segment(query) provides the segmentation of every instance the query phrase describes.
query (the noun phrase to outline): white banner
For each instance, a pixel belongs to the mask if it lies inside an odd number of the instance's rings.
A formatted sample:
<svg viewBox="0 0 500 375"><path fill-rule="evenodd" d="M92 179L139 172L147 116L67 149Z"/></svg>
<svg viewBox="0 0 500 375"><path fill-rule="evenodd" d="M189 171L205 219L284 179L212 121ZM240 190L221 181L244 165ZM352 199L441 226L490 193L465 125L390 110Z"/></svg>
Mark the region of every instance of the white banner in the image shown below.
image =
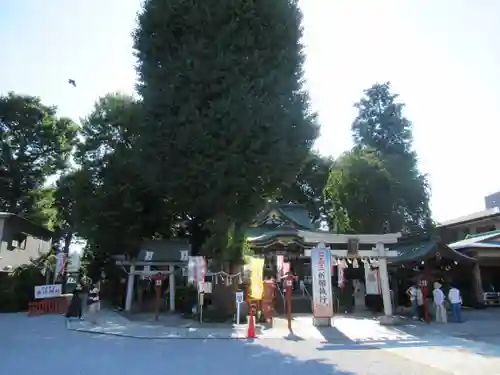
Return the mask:
<svg viewBox="0 0 500 375"><path fill-rule="evenodd" d="M70 252L69 255L67 265L67 272L70 273L76 273L80 271L81 255L80 253L76 252Z"/></svg>
<svg viewBox="0 0 500 375"><path fill-rule="evenodd" d="M283 277L284 258L284 255L278 255L276 256L276 260L277 272L276 279L279 280Z"/></svg>
<svg viewBox="0 0 500 375"><path fill-rule="evenodd" d="M62 285L60 284L50 284L52 285L48 285L36 286L34 288L34 293L35 299L55 298L61 296L62 292Z"/></svg>
<svg viewBox="0 0 500 375"><path fill-rule="evenodd" d="M206 269L206 265L204 256L189 256L188 261L188 282L197 284L205 281Z"/></svg>
<svg viewBox="0 0 500 375"><path fill-rule="evenodd" d="M56 276L62 273L65 261L66 255L62 252L58 252L56 256L57 260L55 268L55 272Z"/></svg>
<svg viewBox="0 0 500 375"><path fill-rule="evenodd" d="M326 248L313 248L311 252L312 281L313 295L313 309L314 317L319 318L331 318L333 315L333 304L332 287L331 274L332 266L330 250Z"/></svg>
<svg viewBox="0 0 500 375"><path fill-rule="evenodd" d="M378 269L372 269L368 263L369 262L364 262L365 276L365 291L367 295L380 295L380 288Z"/></svg>

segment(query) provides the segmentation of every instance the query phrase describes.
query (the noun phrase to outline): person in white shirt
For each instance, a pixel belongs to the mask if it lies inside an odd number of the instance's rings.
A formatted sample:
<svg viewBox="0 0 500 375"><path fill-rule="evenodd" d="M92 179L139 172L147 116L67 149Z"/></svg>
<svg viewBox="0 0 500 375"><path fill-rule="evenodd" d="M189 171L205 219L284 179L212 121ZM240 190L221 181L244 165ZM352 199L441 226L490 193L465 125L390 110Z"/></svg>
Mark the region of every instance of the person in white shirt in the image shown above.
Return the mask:
<svg viewBox="0 0 500 375"><path fill-rule="evenodd" d="M417 287L417 299L418 311L418 315L419 319L424 320L425 320L425 311L423 294L422 289Z"/></svg>
<svg viewBox="0 0 500 375"><path fill-rule="evenodd" d="M89 319L92 324L96 324L96 318L100 308L99 289L98 284L92 284L89 289L87 300L88 309L89 315Z"/></svg>
<svg viewBox="0 0 500 375"><path fill-rule="evenodd" d="M436 316L436 321L440 323L447 323L447 315L446 308L444 304L445 300L445 297L443 291L439 288L441 288L441 284L435 281L434 286L433 297L435 306Z"/></svg>
<svg viewBox="0 0 500 375"><path fill-rule="evenodd" d="M410 300L413 318L416 319L419 315L417 299L418 289L415 285L411 285L406 292Z"/></svg>
<svg viewBox="0 0 500 375"><path fill-rule="evenodd" d="M461 297L460 292L456 287L452 286L448 293L448 298L450 302L452 311L452 318L454 322L461 322L461 309L462 301Z"/></svg>

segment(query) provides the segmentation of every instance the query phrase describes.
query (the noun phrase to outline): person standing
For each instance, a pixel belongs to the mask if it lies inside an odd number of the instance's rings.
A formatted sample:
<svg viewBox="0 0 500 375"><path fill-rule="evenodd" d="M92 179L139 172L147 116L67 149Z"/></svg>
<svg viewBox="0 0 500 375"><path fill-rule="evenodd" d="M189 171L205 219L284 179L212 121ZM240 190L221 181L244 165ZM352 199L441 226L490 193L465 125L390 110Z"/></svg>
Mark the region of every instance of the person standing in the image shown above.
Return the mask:
<svg viewBox="0 0 500 375"><path fill-rule="evenodd" d="M448 293L448 298L450 302L452 311L452 320L455 322L461 322L461 310L462 300L461 295L459 289L452 285L452 286Z"/></svg>
<svg viewBox="0 0 500 375"><path fill-rule="evenodd" d="M80 294L81 292L81 288L79 284L75 289L72 297L66 314L66 318L76 317L81 320L82 320L82 302Z"/></svg>
<svg viewBox="0 0 500 375"><path fill-rule="evenodd" d="M435 306L436 316L436 321L443 324L447 323L447 314L446 309L444 304L445 300L445 297L443 292L441 289L441 284L437 282L434 283L433 297Z"/></svg>
<svg viewBox="0 0 500 375"><path fill-rule="evenodd" d="M418 318L423 321L425 321L425 310L423 293L421 288L417 287L416 287L418 312Z"/></svg>
<svg viewBox="0 0 500 375"><path fill-rule="evenodd" d="M417 298L418 296L418 292L419 290L415 284L413 284L406 292L410 300L411 306L411 310L413 318L413 319L417 319L419 316L419 307Z"/></svg>
<svg viewBox="0 0 500 375"><path fill-rule="evenodd" d="M100 308L99 290L96 284L92 284L89 289L87 300L89 319L89 320L92 324L96 324L97 322L96 318Z"/></svg>

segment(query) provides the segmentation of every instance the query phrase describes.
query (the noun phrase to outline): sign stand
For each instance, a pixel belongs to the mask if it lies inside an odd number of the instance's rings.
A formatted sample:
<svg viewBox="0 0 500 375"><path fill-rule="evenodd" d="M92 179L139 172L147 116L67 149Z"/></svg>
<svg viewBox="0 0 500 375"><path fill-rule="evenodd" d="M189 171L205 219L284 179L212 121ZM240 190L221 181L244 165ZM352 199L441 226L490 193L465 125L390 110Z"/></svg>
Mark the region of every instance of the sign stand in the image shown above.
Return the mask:
<svg viewBox="0 0 500 375"><path fill-rule="evenodd" d="M201 292L199 292L198 297L200 312L200 322L202 325L203 321L203 312L204 298L204 294L201 290Z"/></svg>
<svg viewBox="0 0 500 375"><path fill-rule="evenodd" d="M313 326L331 326L331 320L333 316L333 301L331 277L331 272L332 268L330 248L316 248L312 249L311 254L312 279L313 293Z"/></svg>
<svg viewBox="0 0 500 375"><path fill-rule="evenodd" d="M283 278L285 279L286 291L287 312L288 328L291 332L292 328L292 288L293 282L296 278L290 273L289 273Z"/></svg>
<svg viewBox="0 0 500 375"><path fill-rule="evenodd" d="M424 312L424 320L426 323L430 323L430 317L427 299L427 287L428 283L427 280L420 280L420 282L419 282L422 294L424 305L423 304Z"/></svg>
<svg viewBox="0 0 500 375"><path fill-rule="evenodd" d="M164 279L164 276L160 273L158 273L158 274L150 278L155 281L156 300L155 313L155 320L158 321L159 319L159 315L160 301L162 284Z"/></svg>
<svg viewBox="0 0 500 375"><path fill-rule="evenodd" d="M244 300L244 296L242 291L239 291L235 293L236 301L236 324L239 325L240 323L240 306L243 302Z"/></svg>

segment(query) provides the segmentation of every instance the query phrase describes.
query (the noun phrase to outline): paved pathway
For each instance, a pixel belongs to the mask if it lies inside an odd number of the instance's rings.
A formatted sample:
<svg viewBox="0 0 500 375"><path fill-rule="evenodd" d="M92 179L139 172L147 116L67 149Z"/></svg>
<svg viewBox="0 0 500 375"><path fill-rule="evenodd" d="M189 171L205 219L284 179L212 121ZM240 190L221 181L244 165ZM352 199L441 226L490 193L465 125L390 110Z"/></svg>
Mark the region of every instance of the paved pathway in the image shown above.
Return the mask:
<svg viewBox="0 0 500 375"><path fill-rule="evenodd" d="M500 346L474 341L445 334L441 331L423 326L415 325L412 330L407 329L409 325L401 327L387 327L378 325L376 321L368 319L336 318L335 326L353 340L357 341L361 345L374 346L382 350L399 355L413 361L456 375L469 375L473 373L500 374ZM418 328L425 328L424 330Z"/></svg>
<svg viewBox="0 0 500 375"><path fill-rule="evenodd" d="M413 334L417 332L421 334L432 334L440 336L450 336L478 342L483 342L500 345L500 309L496 308L488 308L490 309L480 310L465 311L463 315L464 319L464 323L449 323L444 325L436 323L427 324L419 322L408 321L403 328L406 333Z"/></svg>
<svg viewBox="0 0 500 375"><path fill-rule="evenodd" d="M254 343L265 347L288 348L293 351L300 347L300 351L312 351L329 356L342 351L343 361L354 352L363 352L368 357L372 356L372 351L377 351L376 358L384 358L390 355L410 361L414 366L418 364L442 373L470 375L473 371L491 375L500 374L500 346L466 339L445 334L429 326L410 323L402 327L393 327L381 326L375 319L342 317L335 317L333 328L319 329L312 326L310 317L297 317L293 323L293 335L286 328L286 321L278 320L275 329L260 332L259 339ZM74 329L86 332L102 333L115 336L134 336L140 338L149 338L156 342L160 339L189 338L196 338L203 342L221 340L206 340L221 338L245 338L246 330L245 326L234 329L198 329L178 328L132 322L118 315L106 312L102 317L100 325L92 327L86 322L78 324ZM230 342L242 341L246 340L224 340Z"/></svg>
<svg viewBox="0 0 500 375"><path fill-rule="evenodd" d="M331 348L328 343L311 340L297 341L272 339L251 341L242 340L139 340L108 335L97 335L67 330L62 317L55 316L27 317L23 314L0 315L1 374L29 374L52 375L57 373L81 375L107 375L115 373L122 375L134 375L148 373L159 375L175 374L196 375L235 373L242 375L265 373L296 375L312 374L319 375L446 375L454 372L440 370L386 350L356 350ZM489 371L484 374L493 375L497 373Z"/></svg>
<svg viewBox="0 0 500 375"><path fill-rule="evenodd" d="M152 322L130 321L122 315L109 310L102 310L95 325L87 321L72 320L68 321L68 329L76 331L125 337L133 338L166 339L182 338L191 339L245 339L247 333L246 326L232 327L205 328L181 326L180 327L166 326Z"/></svg>

